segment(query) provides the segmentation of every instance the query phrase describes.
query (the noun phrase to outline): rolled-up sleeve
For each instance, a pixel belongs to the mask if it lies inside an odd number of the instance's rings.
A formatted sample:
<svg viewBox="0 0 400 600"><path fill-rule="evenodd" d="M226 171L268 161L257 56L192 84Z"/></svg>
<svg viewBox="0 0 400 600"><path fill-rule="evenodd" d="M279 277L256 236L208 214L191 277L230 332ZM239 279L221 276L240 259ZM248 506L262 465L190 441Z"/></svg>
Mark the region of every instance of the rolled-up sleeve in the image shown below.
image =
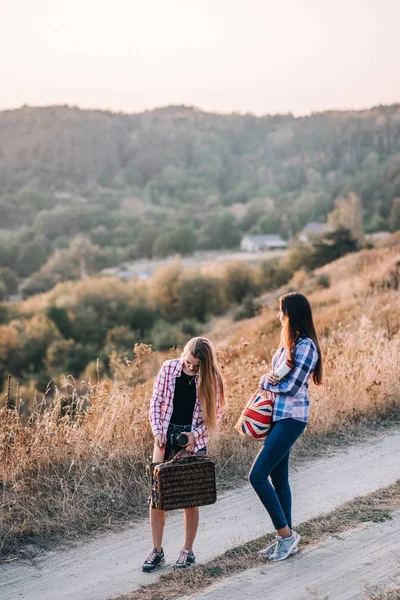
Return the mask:
<svg viewBox="0 0 400 600"><path fill-rule="evenodd" d="M265 375L261 378L260 385L263 389L275 393L291 396L295 396L300 388L307 383L311 375L314 370L318 360L318 352L313 343L310 339L306 338L299 343L296 348L295 364L293 369L286 378L274 385L270 384L265 378Z"/></svg>

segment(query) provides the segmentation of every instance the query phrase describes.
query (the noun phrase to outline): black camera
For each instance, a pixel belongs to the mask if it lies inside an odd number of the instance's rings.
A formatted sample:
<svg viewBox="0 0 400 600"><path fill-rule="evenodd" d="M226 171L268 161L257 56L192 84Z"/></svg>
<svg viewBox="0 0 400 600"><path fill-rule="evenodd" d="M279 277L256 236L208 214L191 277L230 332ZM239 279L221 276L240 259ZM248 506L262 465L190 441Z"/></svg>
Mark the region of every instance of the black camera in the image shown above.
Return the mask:
<svg viewBox="0 0 400 600"><path fill-rule="evenodd" d="M170 444L171 448L175 449L179 449L188 443L188 437L186 434L182 433L172 433L170 436Z"/></svg>

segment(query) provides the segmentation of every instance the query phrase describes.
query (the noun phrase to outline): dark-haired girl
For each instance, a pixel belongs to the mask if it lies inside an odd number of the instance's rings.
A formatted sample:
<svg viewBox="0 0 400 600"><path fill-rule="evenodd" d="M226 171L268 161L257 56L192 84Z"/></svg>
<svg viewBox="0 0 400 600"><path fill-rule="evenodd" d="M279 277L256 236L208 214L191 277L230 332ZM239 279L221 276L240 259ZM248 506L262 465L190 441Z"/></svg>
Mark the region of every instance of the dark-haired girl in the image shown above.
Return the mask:
<svg viewBox="0 0 400 600"><path fill-rule="evenodd" d="M280 561L297 552L300 535L292 529L292 499L288 476L290 449L305 430L309 417L308 382L311 376L316 385L322 384L322 362L321 353L314 325L311 307L306 297L299 293L294 292L280 297L278 317L282 325L280 346L272 359L272 371L263 376L260 383L261 387L273 393L275 398L272 428L253 464L249 475L250 482L270 516L277 533L275 540L271 545L260 551L260 555L267 556L269 561ZM294 365L287 376L280 380L274 371L287 360Z"/></svg>

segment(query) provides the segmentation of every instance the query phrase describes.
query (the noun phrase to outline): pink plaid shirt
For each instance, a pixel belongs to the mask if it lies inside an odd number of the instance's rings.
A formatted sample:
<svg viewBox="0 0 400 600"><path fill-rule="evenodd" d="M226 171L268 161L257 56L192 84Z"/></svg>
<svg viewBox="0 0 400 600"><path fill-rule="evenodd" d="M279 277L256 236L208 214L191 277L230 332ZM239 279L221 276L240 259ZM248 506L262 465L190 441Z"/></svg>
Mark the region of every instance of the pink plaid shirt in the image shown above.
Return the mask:
<svg viewBox="0 0 400 600"><path fill-rule="evenodd" d="M153 394L150 403L150 409L149 418L154 436L162 433L166 437L171 418L173 411L173 402L176 382L176 378L182 375L183 361L180 357L180 359L167 360L163 364L154 382ZM192 424L192 429L195 439L194 451L196 452L208 444L209 437L208 432L203 421L203 410L198 399L198 391L199 375L197 374L195 379L196 391L196 400L193 413ZM220 422L222 414L219 397L217 395L217 422Z"/></svg>

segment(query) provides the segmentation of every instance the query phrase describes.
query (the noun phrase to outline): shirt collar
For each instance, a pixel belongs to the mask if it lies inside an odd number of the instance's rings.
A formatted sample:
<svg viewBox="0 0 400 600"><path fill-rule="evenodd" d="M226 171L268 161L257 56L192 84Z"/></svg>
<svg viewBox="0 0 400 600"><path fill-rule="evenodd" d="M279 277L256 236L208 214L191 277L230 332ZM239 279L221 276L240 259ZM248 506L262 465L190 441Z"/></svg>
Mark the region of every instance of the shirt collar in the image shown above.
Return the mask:
<svg viewBox="0 0 400 600"><path fill-rule="evenodd" d="M183 371L183 360L184 359L181 358L177 359L175 367L173 372L172 373L172 377L180 377ZM196 383L198 383L199 379L199 372L197 372L195 378Z"/></svg>

